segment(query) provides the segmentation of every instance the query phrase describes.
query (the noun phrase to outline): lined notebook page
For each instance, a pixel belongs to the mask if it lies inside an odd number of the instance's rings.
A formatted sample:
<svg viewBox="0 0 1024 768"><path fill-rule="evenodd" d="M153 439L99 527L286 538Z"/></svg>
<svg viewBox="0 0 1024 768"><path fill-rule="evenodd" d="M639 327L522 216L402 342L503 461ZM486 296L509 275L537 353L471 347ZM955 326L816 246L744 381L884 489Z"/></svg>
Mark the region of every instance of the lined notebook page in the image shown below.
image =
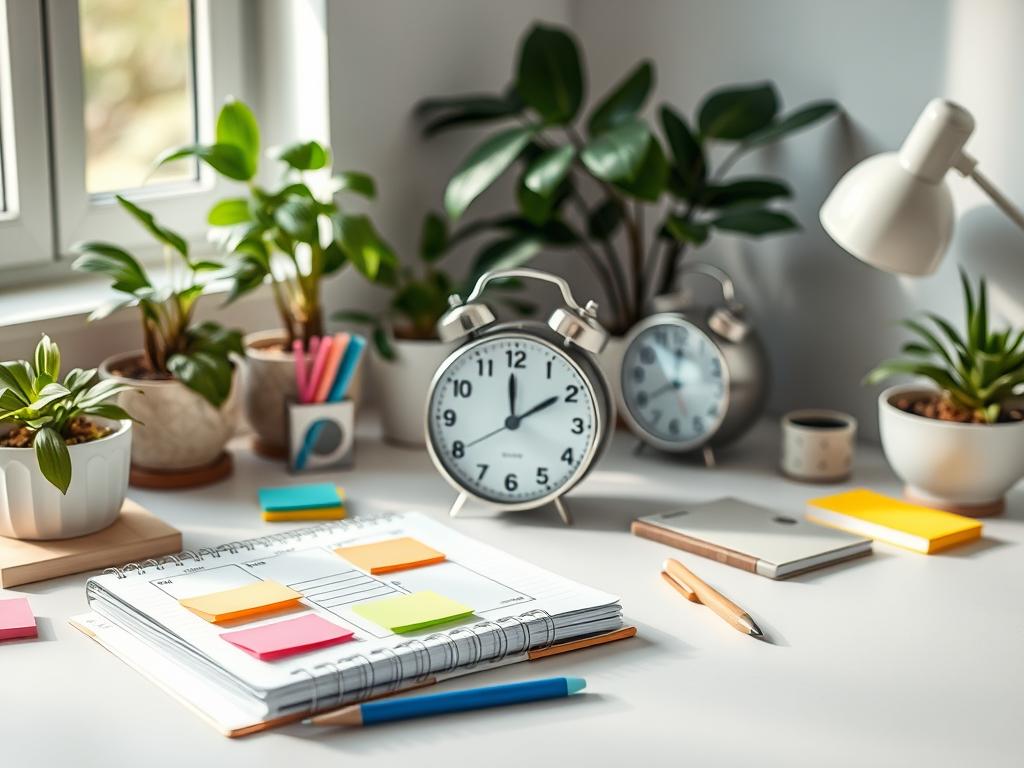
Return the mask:
<svg viewBox="0 0 1024 768"><path fill-rule="evenodd" d="M297 701L305 697L310 675L326 674L341 660L357 655L366 657L414 639L423 640L438 632L540 610L552 615L565 614L555 635L563 635L579 613L607 607L600 628L615 628L621 623L616 597L563 578L466 537L416 512L325 528L314 535L218 557L130 573L124 579L108 573L89 581L92 608L123 625L137 614L129 629L178 654L193 654L211 661L259 696L291 687L295 694L286 698ZM234 588L270 578L303 594L300 611L286 614L289 618L310 611L355 631L356 641L274 661L259 661L219 637L220 633L239 627L214 626L181 606L177 600ZM425 590L433 591L473 608L474 616L455 624L397 636L352 611L359 602L403 595ZM408 535L447 555L444 563L374 576L357 569L333 551L337 547L368 543ZM474 653L517 652L526 641L520 624L504 623L520 647L497 649L498 638L465 639ZM97 587L104 589L128 611L119 611L106 600L95 600ZM238 625L250 628L281 619L282 615ZM433 649L433 654L459 653L442 647Z"/></svg>

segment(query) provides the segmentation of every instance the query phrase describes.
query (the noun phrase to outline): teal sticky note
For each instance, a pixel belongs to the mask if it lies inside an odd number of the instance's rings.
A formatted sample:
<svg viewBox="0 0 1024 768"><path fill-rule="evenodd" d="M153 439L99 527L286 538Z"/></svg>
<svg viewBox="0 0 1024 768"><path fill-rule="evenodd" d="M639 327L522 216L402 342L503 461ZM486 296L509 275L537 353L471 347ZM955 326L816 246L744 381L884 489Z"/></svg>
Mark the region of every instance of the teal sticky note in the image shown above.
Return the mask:
<svg viewBox="0 0 1024 768"><path fill-rule="evenodd" d="M267 511L282 511L304 509L314 509L339 506L343 503L336 487L333 483L319 483L268 488L259 489L259 500L262 508Z"/></svg>

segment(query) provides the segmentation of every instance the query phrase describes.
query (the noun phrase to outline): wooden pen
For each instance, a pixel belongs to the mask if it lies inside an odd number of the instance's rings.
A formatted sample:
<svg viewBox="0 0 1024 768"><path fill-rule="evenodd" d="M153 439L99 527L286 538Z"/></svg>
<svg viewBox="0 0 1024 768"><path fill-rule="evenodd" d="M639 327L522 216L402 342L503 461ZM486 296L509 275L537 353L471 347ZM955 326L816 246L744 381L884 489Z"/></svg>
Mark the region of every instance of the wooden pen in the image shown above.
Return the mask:
<svg viewBox="0 0 1024 768"><path fill-rule="evenodd" d="M740 632L756 637L761 637L765 635L748 613L704 582L678 561L670 558L664 562L662 576L674 586L683 596L692 601L702 603Z"/></svg>

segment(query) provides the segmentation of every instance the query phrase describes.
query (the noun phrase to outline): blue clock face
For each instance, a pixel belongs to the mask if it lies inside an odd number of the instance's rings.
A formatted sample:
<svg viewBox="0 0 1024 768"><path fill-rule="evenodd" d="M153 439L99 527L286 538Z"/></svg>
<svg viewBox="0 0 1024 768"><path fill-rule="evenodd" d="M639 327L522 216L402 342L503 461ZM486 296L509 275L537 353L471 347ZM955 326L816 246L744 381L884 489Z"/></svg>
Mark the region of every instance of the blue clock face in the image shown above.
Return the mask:
<svg viewBox="0 0 1024 768"><path fill-rule="evenodd" d="M624 355L622 370L623 397L630 417L639 430L667 449L681 449L702 444L713 436L725 416L728 398L728 374L721 351L704 332L682 318L668 318L641 331L631 342Z"/></svg>

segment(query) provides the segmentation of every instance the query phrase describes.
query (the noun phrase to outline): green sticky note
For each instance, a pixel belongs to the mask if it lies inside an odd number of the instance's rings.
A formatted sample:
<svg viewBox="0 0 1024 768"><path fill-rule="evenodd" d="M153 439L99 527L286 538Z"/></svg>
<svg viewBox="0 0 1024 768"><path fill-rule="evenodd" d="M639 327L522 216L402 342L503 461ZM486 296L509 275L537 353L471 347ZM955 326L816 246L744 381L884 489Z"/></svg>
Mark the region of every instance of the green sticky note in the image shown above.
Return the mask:
<svg viewBox="0 0 1024 768"><path fill-rule="evenodd" d="M385 628L397 633L411 632L427 627L460 619L472 615L474 609L431 591L421 591L394 598L388 598L360 604L352 609L359 615Z"/></svg>

